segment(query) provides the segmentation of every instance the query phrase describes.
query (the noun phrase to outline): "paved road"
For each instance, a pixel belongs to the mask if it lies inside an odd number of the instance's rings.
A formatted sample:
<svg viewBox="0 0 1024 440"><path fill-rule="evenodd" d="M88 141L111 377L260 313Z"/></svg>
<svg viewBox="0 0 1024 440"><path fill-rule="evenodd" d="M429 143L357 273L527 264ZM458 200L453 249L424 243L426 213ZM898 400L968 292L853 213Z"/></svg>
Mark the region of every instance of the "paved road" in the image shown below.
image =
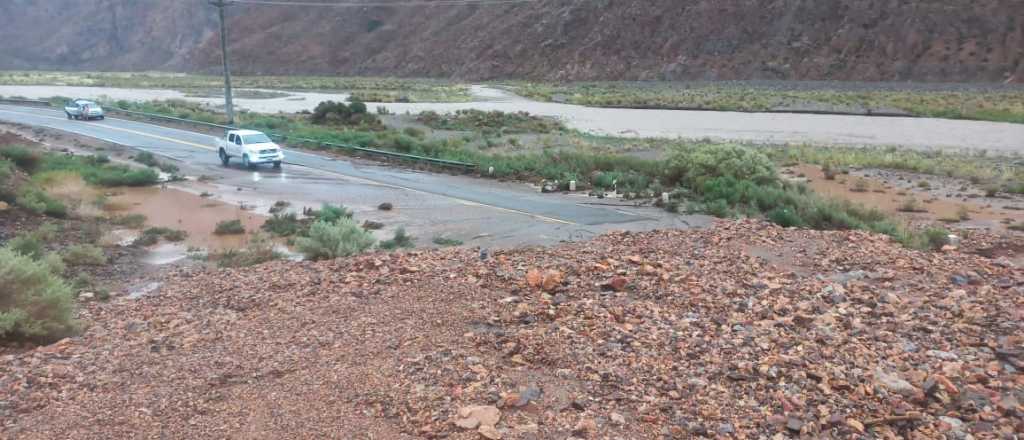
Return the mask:
<svg viewBox="0 0 1024 440"><path fill-rule="evenodd" d="M342 175L350 179L362 180L426 196L440 196L466 204L474 204L508 213L517 213L545 222L586 226L624 224L652 219L612 208L586 206L568 201L564 198L542 195L518 185L504 185L500 183L466 177L417 172L378 166L363 166L347 161L294 151L287 151L287 167L296 165ZM50 109L0 105L0 120L52 128L142 149L214 170L219 162L214 147L215 139L208 135L132 121L109 118L103 121L67 121L62 112Z"/></svg>
<svg viewBox="0 0 1024 440"><path fill-rule="evenodd" d="M507 112L524 111L539 115L559 118L572 128L591 133L627 137L708 138L764 143L803 143L886 146L901 146L915 148L966 149L1024 153L1024 124L922 118L698 111L597 108L566 104L532 101L501 90L475 85L472 90L478 102L458 103L368 103L371 109L381 105L398 114L428 110L447 112L463 109L497 110ZM18 86L0 85L0 95L38 98L58 95L82 97L139 100L165 99L173 97L219 105L219 99L185 97L178 91L160 90L57 86ZM271 113L310 110L322 100L343 100L347 94L292 92L293 96L271 99L235 99L236 105L256 112Z"/></svg>

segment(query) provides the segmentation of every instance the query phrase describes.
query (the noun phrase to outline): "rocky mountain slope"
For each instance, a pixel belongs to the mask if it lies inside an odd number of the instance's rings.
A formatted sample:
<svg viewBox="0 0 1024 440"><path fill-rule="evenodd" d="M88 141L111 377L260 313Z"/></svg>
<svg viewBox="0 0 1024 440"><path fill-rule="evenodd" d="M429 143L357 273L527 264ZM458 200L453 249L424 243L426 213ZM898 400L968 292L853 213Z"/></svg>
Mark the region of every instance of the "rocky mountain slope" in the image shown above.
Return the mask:
<svg viewBox="0 0 1024 440"><path fill-rule="evenodd" d="M301 73L489 78L577 79L796 79L971 81L1022 81L1024 73L1024 4L1017 0L951 0L939 2L916 0L763 0L541 0L536 3L464 6L330 8L235 5L228 12L234 65L240 73ZM0 3L0 16L9 17L0 29L0 69L154 69L215 72L220 67L215 9L202 0L160 1L112 0L8 0Z"/></svg>

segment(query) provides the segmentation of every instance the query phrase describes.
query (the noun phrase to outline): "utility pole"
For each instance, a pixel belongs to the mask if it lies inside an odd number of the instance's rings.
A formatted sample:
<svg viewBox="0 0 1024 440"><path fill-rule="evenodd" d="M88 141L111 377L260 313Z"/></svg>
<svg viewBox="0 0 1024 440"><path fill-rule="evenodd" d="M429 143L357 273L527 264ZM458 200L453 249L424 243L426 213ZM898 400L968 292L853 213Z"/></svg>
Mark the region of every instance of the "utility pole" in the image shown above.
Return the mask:
<svg viewBox="0 0 1024 440"><path fill-rule="evenodd" d="M229 4L229 0L211 0L209 4L218 7L220 27L220 37L222 53L223 67L225 86L225 108L227 116L227 125L235 125L234 115L232 91L227 44L227 38L224 7Z"/></svg>

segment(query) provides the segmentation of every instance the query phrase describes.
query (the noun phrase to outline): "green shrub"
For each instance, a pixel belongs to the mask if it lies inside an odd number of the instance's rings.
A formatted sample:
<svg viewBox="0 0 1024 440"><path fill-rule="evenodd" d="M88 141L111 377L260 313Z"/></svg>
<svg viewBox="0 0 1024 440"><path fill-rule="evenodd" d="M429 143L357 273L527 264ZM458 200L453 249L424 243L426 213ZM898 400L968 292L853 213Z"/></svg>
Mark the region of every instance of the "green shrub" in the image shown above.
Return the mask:
<svg viewBox="0 0 1024 440"><path fill-rule="evenodd" d="M30 234L21 234L11 239L5 244L5 248L20 255L28 257L34 260L38 260L43 256L44 248L43 242L36 235Z"/></svg>
<svg viewBox="0 0 1024 440"><path fill-rule="evenodd" d="M155 155L149 152L143 151L135 155L134 160L147 166L157 168L166 173L173 174L178 172L179 168L175 165L158 160Z"/></svg>
<svg viewBox="0 0 1024 440"><path fill-rule="evenodd" d="M289 213L285 214L275 213L271 218L267 219L261 227L263 230L275 235L284 237L299 234L303 229L303 223L300 221L295 213Z"/></svg>
<svg viewBox="0 0 1024 440"><path fill-rule="evenodd" d="M299 237L296 241L296 247L307 258L313 260L331 259L350 256L363 252L373 246L375 240L372 235L361 228L353 219L342 217L333 222L317 221L311 226L307 237Z"/></svg>
<svg viewBox="0 0 1024 440"><path fill-rule="evenodd" d="M343 206L339 205L335 206L328 203L324 203L319 211L314 211L312 216L318 221L321 221L331 223L335 222L343 218L347 218L351 219L353 216L353 212Z"/></svg>
<svg viewBox="0 0 1024 440"><path fill-rule="evenodd" d="M67 171L79 174L88 183L100 186L146 186L154 184L160 179L157 172L149 168L141 169L135 169L120 165L114 165L102 163L94 156L74 156L50 154L45 156L37 168L37 172Z"/></svg>
<svg viewBox="0 0 1024 440"><path fill-rule="evenodd" d="M282 258L282 254L275 250L273 241L267 236L261 233L254 233L244 249L238 250L233 249L209 256L209 258L216 261L219 267L247 267Z"/></svg>
<svg viewBox="0 0 1024 440"><path fill-rule="evenodd" d="M230 235L243 234L245 233L245 229L240 220L236 219L234 220L226 220L217 223L214 230L214 234L219 235Z"/></svg>
<svg viewBox="0 0 1024 440"><path fill-rule="evenodd" d="M22 187L16 200L17 204L29 210L38 214L44 214L52 217L63 218L67 216L67 208L64 203L46 194L42 189L32 186L26 185Z"/></svg>
<svg viewBox="0 0 1024 440"><path fill-rule="evenodd" d="M720 177L730 177L735 179L766 183L778 180L774 164L766 155L747 147L730 144L704 144L693 147L677 147L671 154L668 161L667 180L669 184L680 184L691 187L698 187L708 180Z"/></svg>
<svg viewBox="0 0 1024 440"><path fill-rule="evenodd" d="M456 246L460 246L464 243L461 240L439 236L433 238L433 243L439 246L445 247Z"/></svg>
<svg viewBox="0 0 1024 440"><path fill-rule="evenodd" d="M401 248L411 248L415 247L415 238L407 234L404 228L400 227L396 231L392 238L388 240L382 241L379 245L381 249L390 250L395 250Z"/></svg>
<svg viewBox="0 0 1024 440"><path fill-rule="evenodd" d="M28 257L0 248L0 340L14 341L19 340L28 340L42 342L51 342L73 334L77 329L77 323L73 321L74 301L71 290L60 277L54 274L51 267L42 262L37 262Z"/></svg>
<svg viewBox="0 0 1024 440"><path fill-rule="evenodd" d="M69 246L65 251L63 257L65 263L72 266L101 266L107 264L107 259L102 249L94 245L86 244Z"/></svg>
<svg viewBox="0 0 1024 440"><path fill-rule="evenodd" d="M39 164L42 156L26 147L20 146L5 146L0 149L0 156L12 162L20 168L28 172L34 171Z"/></svg>
<svg viewBox="0 0 1024 440"><path fill-rule="evenodd" d="M145 229L142 233L133 243L133 245L140 246L150 246L156 244L162 237L168 241L175 242L183 241L188 235L186 231L172 229L164 227L153 227Z"/></svg>
<svg viewBox="0 0 1024 440"><path fill-rule="evenodd" d="M49 268L52 273L59 276L63 274L66 270L66 266L62 256L54 252L49 252L39 259L38 260L48 268Z"/></svg>

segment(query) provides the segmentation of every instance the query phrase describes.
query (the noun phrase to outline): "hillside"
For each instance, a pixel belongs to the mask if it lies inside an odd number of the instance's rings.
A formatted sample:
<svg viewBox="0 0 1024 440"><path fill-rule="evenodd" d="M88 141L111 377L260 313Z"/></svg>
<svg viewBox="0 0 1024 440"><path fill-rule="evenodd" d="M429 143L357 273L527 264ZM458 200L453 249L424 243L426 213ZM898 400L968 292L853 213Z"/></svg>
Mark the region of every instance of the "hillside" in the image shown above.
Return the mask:
<svg viewBox="0 0 1024 440"><path fill-rule="evenodd" d="M452 77L471 79L514 78L561 80L682 79L785 79L828 80L1023 81L1024 65L1024 4L1017 0L882 1L732 0L543 0L537 3L470 6L330 8L235 5L228 12L235 71L250 74L320 74ZM220 65L215 10L202 0L165 1L105 0L8 0L0 4L0 15L9 18L0 29L0 69L36 69L163 70L216 72Z"/></svg>

